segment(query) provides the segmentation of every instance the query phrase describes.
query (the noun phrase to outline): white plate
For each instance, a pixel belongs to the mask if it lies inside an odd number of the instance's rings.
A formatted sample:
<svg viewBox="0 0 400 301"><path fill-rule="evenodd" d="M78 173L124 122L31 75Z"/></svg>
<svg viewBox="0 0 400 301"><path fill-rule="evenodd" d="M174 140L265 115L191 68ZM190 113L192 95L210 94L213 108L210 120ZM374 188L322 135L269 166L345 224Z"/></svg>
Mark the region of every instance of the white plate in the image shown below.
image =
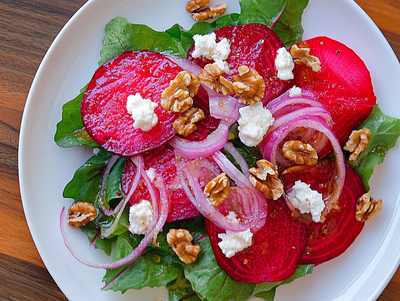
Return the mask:
<svg viewBox="0 0 400 301"><path fill-rule="evenodd" d="M131 290L124 294L101 291L104 271L86 267L75 260L64 246L59 230L58 221L61 207L70 205L72 201L62 198L64 185L71 179L76 168L82 165L91 152L86 148L78 147L63 150L53 142L56 125L61 119L62 105L77 95L79 91L90 79L97 66L105 26L113 17L122 16L134 23L144 23L157 30L164 30L178 22L187 29L193 23L189 14L185 12L183 1L141 0L92 0L87 2L65 26L49 49L34 79L27 101L22 121L19 150L19 170L21 194L27 222L38 250L47 268L65 295L71 300L167 300L166 288L137 290ZM367 223L361 234L347 252L338 258L315 268L313 273L277 290L276 300L376 300L399 265L400 241L393 236L400 231L399 218L399 206L400 150L398 146L389 152L384 163L376 168L371 183L373 197L382 197L384 204L383 209L371 222ZM348 0L311 0L305 12L303 23L305 30L304 38L325 35L343 42L355 50L365 62L371 72L376 95L382 111L396 117L400 117L400 108L396 102L400 94L400 68L397 58L379 30L355 2ZM69 230L74 237L74 246L93 261L103 260L103 255L89 247L83 234ZM228 0L228 13L240 11L238 2Z"/></svg>

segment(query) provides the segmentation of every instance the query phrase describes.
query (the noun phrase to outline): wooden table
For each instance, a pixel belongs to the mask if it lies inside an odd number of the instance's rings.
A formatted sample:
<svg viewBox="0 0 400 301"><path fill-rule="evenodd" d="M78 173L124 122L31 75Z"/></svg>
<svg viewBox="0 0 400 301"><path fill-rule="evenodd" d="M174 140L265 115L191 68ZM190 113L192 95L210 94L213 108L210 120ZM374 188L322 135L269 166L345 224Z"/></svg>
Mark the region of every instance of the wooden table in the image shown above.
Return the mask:
<svg viewBox="0 0 400 301"><path fill-rule="evenodd" d="M47 271L36 249L27 226L23 211L19 189L17 161L18 141L21 118L28 92L36 71L46 51L57 34L69 19L86 1L82 0L59 1L55 0L0 0L0 219L1 223L0 232L0 300L67 300ZM400 0L356 0L359 4L377 24L392 46L398 58L400 58ZM378 301L400 300L400 268L380 297Z"/></svg>

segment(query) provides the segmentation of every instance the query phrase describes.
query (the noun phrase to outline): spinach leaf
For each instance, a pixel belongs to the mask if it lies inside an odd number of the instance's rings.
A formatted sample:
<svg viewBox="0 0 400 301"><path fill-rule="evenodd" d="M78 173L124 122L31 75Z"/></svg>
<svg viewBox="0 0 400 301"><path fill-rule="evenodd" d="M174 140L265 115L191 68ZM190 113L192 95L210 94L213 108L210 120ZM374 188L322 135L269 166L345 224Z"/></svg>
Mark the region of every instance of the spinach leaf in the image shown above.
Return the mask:
<svg viewBox="0 0 400 301"><path fill-rule="evenodd" d="M94 204L98 193L106 163L110 158L111 154L102 149L101 149L99 153L89 158L85 164L77 169L72 180L68 183L64 189L63 196L66 198L71 198L75 200L75 202L80 201L88 202Z"/></svg>
<svg viewBox="0 0 400 301"><path fill-rule="evenodd" d="M95 249L100 249L104 251L107 255L111 254L112 247L116 240L116 238L115 237L110 239L105 239L101 237L99 232L100 232L95 224L96 223L89 223L81 227L81 230L87 235L89 240L92 245L94 241L94 245Z"/></svg>
<svg viewBox="0 0 400 301"><path fill-rule="evenodd" d="M167 284L167 288L169 293L169 301L178 301L182 300L189 301L199 301L201 300L193 290L191 284L184 276L185 275L181 275L181 276Z"/></svg>
<svg viewBox="0 0 400 301"><path fill-rule="evenodd" d="M146 249L138 258L131 263L117 269L107 270L103 280L106 283L105 290L121 291L123 293L129 289L140 289L147 286L156 287L166 285L181 275L183 271L183 267L181 264L174 261L172 256L160 253L154 250ZM128 255L138 245L139 241L137 235L132 239L130 235L126 233L123 235L119 235L117 239L116 250L113 259L115 261L120 259Z"/></svg>
<svg viewBox="0 0 400 301"><path fill-rule="evenodd" d="M382 163L388 150L396 145L397 140L400 135L400 120L396 118L383 114L377 105L375 105L372 112L366 120L359 125L358 129L365 127L371 131L370 141L365 150L360 153L355 162L351 165L361 177L364 185L367 191L370 189L369 180L372 175L375 165Z"/></svg>
<svg viewBox="0 0 400 301"><path fill-rule="evenodd" d="M54 139L58 146L63 147L70 147L80 145L87 145L95 148L100 146L89 136L87 131L82 122L80 109L81 105L81 101L86 87L84 87L80 92L80 94L75 98L64 104L62 108L63 111L62 116L62 120L57 124L57 128Z"/></svg>
<svg viewBox="0 0 400 301"><path fill-rule="evenodd" d="M103 47L100 52L101 58L99 66L117 55L126 51L143 50L152 50L164 54L169 54L184 57L186 57L186 52L182 50L181 45L174 40L167 32L158 32L145 25L129 23L126 18L118 17L109 22L106 26L105 30L106 34L103 40Z"/></svg>

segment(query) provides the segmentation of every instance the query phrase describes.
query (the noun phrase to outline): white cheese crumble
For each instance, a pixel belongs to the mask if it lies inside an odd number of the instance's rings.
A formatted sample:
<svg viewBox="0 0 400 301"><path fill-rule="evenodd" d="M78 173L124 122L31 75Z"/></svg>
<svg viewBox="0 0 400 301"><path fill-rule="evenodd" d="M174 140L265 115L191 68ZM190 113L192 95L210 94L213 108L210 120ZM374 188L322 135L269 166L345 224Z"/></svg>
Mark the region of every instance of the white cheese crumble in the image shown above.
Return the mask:
<svg viewBox="0 0 400 301"><path fill-rule="evenodd" d="M146 169L146 173L149 178L152 183L156 177L156 170L154 168L150 167L147 171Z"/></svg>
<svg viewBox="0 0 400 301"><path fill-rule="evenodd" d="M192 58L198 58L203 57L209 60L214 60L214 64L218 66L224 73L229 73L229 67L226 61L225 61L228 57L230 53L230 46L229 41L224 37L220 42L216 43L216 34L213 32L204 36L200 35L194 35L193 38L195 42L195 48L192 54Z"/></svg>
<svg viewBox="0 0 400 301"><path fill-rule="evenodd" d="M152 206L150 202L146 200L142 200L140 203L132 205L129 211L129 231L133 234L143 234L151 223L153 219L153 213Z"/></svg>
<svg viewBox="0 0 400 301"><path fill-rule="evenodd" d="M267 132L269 128L273 123L275 119L273 118L271 113L268 109L264 108L261 102L256 103L239 109L240 117L238 121L239 138L244 144L250 147L259 145L258 144L262 141L264 136Z"/></svg>
<svg viewBox="0 0 400 301"><path fill-rule="evenodd" d="M127 110L129 114L131 114L134 121L133 127L138 128L144 131L148 131L156 125L158 121L158 116L154 113L154 109L158 106L157 104L148 99L144 99L138 92L134 95L129 95L127 101Z"/></svg>
<svg viewBox="0 0 400 301"><path fill-rule="evenodd" d="M302 213L311 213L314 222L320 222L321 214L325 207L325 203L324 203L322 194L317 191L311 189L310 185L298 180L292 188L292 189L287 196L290 201L294 207L298 209Z"/></svg>
<svg viewBox="0 0 400 301"><path fill-rule="evenodd" d="M300 97L302 96L302 92L301 88L294 86L289 90L289 97Z"/></svg>
<svg viewBox="0 0 400 301"><path fill-rule="evenodd" d="M248 230L240 232L233 232L228 230L226 233L222 233L218 234L218 238L223 239L218 244L223 253L229 258L235 255L236 253L241 251L252 245L252 241L253 233L252 234L249 228Z"/></svg>
<svg viewBox="0 0 400 301"><path fill-rule="evenodd" d="M229 211L228 215L226 217L228 220L235 224L238 224L239 222L239 220L237 218L237 214L234 212L233 211Z"/></svg>
<svg viewBox="0 0 400 301"><path fill-rule="evenodd" d="M277 77L282 80L290 80L294 78L292 71L294 68L294 63L291 54L287 51L285 47L281 48L277 50L277 55L275 61L275 65L278 72Z"/></svg>

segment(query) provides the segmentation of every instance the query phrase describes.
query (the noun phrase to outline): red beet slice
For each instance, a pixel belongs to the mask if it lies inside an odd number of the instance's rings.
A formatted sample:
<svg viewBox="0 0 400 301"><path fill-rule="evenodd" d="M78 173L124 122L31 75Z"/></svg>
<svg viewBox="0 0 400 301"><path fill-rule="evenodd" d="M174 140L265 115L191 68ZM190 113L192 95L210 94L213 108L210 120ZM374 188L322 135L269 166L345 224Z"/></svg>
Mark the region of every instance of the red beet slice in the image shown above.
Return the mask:
<svg viewBox="0 0 400 301"><path fill-rule="evenodd" d="M169 222L195 217L201 215L198 211L187 197L185 193L179 184L180 179L176 176L175 157L175 153L173 148L168 143L150 151L144 152L143 155L145 162L145 169L154 168L163 178L168 188L170 201L170 211L167 220ZM128 192L130 185L136 171L136 168L132 162L128 160L121 178L122 187L125 194ZM149 193L143 182L141 182L137 191L130 201L131 205L140 199L150 199Z"/></svg>
<svg viewBox="0 0 400 301"><path fill-rule="evenodd" d="M269 210L267 220L265 226L253 235L253 245L229 258L224 255L218 245L219 239L217 234L225 232L207 220L205 223L207 231L210 237L212 247L217 261L219 265L233 280L237 281L253 283L270 282L285 280L293 275L301 258L307 243L308 231L305 224L292 217L290 210L283 199L268 202Z"/></svg>
<svg viewBox="0 0 400 301"><path fill-rule="evenodd" d="M215 30L217 43L225 37L229 42L231 51L227 61L232 74L224 76L231 81L233 77L238 74L237 68L244 65L254 69L262 76L266 85L265 94L263 100L264 105L284 92L291 86L291 81L285 81L277 78L277 71L275 67L275 59L279 48L284 47L284 44L274 31L262 24L248 24L244 25L236 25L223 27ZM194 49L194 45L192 45L188 52L187 58L195 62L202 67L209 63L214 63L206 59L200 58L194 59L191 55Z"/></svg>
<svg viewBox="0 0 400 301"><path fill-rule="evenodd" d="M360 196L365 193L365 189L359 175L350 167L346 165L346 179L343 191L338 203L339 209L331 212L323 223L317 223L313 222L309 224L310 234L306 250L301 260L300 264L313 264L317 265L332 259L346 251L360 233L365 223L356 220L355 215L355 211L356 203Z"/></svg>
<svg viewBox="0 0 400 301"><path fill-rule="evenodd" d="M321 70L317 72L313 72L309 67L296 64L294 71L295 76L294 85L313 91L318 98L330 113L334 122L334 131L342 145L346 142L350 132L367 117L376 103L376 97L373 90L370 74L364 63L358 55L351 49L339 42L326 37L318 37L296 44L300 47L306 47L310 48L310 54L318 57L321 62Z"/></svg>
<svg viewBox="0 0 400 301"><path fill-rule="evenodd" d="M164 110L160 104L162 91L169 86L169 82L183 69L159 53L148 51L129 51L121 54L108 61L96 71L88 86L82 99L81 112L84 125L93 139L105 149L110 152L125 157L129 157L141 152L157 147L174 136L175 132L172 125L178 114ZM126 109L127 97L138 93L144 98L148 98L159 105L154 111L158 116L158 123L148 132L133 128L134 121Z"/></svg>

